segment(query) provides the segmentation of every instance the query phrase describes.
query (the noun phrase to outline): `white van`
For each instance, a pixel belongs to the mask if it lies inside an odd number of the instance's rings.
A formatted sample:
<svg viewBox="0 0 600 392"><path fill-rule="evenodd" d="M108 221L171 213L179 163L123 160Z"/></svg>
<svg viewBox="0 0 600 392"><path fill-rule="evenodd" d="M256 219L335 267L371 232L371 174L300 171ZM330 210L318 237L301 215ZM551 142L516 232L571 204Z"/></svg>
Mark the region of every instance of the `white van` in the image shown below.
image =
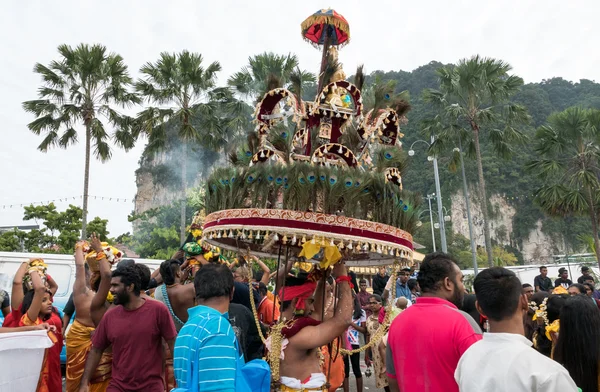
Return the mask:
<svg viewBox="0 0 600 392"><path fill-rule="evenodd" d="M15 274L21 264L22 263L32 258L42 258L48 266L47 273L54 279L58 286L58 290L53 299L54 305L59 311L62 318L62 312L71 294L75 280L75 264L73 255L8 252L0 252L0 289L5 290L10 296L12 289L12 283ZM141 263L146 265L153 271L158 268L163 260L143 259L132 259L137 263ZM66 352L64 346L61 355L61 363L66 364ZM0 327L5 319L0 312Z"/></svg>

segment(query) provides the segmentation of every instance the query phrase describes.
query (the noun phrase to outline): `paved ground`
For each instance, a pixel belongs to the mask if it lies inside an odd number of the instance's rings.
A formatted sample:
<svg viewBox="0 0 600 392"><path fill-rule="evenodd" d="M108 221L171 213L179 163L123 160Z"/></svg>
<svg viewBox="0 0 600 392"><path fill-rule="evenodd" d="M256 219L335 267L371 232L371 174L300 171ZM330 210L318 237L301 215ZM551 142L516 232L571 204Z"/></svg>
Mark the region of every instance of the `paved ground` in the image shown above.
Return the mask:
<svg viewBox="0 0 600 392"><path fill-rule="evenodd" d="M364 353L361 353L361 370L363 374L363 383L364 391L383 391L383 389L378 390L375 385L375 378L372 374L370 377L366 377L364 374L366 370L366 366L364 363ZM351 369L350 372L350 382L349 391L357 391L356 384L356 380ZM339 387L338 391L342 391L343 389ZM373 373L373 369L371 366L371 373Z"/></svg>
<svg viewBox="0 0 600 392"><path fill-rule="evenodd" d="M375 380L374 376L368 377L364 376L365 371L367 366L364 363L364 354L361 354L361 370L363 374L363 381L364 391L379 391L375 386ZM357 391L356 386L355 378L352 373L350 376L350 384L349 391ZM65 380L63 376L63 392L66 392ZM338 391L342 391L343 389L339 387Z"/></svg>

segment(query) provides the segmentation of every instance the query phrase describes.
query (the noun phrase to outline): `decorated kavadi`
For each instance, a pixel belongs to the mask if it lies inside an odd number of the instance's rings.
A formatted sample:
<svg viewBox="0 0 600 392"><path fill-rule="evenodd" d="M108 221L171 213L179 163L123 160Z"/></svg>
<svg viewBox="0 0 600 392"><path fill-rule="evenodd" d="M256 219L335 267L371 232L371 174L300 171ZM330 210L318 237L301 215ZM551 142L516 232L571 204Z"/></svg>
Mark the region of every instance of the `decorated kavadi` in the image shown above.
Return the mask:
<svg viewBox="0 0 600 392"><path fill-rule="evenodd" d="M311 101L304 101L297 88L285 85L268 91L256 105L254 115L255 129L248 137L248 142L230 154L232 166L216 169L207 181L205 213L195 216L192 229L202 228L200 241L208 248L214 247L234 251L247 251L260 257L281 256L301 257L320 263L325 268L343 258L349 266L389 265L396 261L407 263L412 259L413 244L410 232L416 227L419 196L403 189L402 173L405 168L406 157L401 147L401 126L407 122L405 115L410 108L406 95L395 91L395 85L375 83L364 98L361 91L365 77L360 66L352 81L348 80L338 59L338 46L349 42L350 32L347 21L333 10L320 10L302 23L302 36L324 52L316 97Z"/></svg>

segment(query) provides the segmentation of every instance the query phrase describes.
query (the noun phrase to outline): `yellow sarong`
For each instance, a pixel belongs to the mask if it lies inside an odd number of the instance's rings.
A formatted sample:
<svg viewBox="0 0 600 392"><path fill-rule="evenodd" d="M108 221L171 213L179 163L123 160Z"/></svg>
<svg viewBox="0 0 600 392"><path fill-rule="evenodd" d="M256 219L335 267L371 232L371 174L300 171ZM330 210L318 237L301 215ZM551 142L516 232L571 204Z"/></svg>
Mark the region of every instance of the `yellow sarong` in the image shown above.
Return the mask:
<svg viewBox="0 0 600 392"><path fill-rule="evenodd" d="M71 326L67 335L66 342L67 361L66 368L66 388L67 392L77 392L79 389L80 381L84 371L86 359L92 347L91 337L95 328L86 326L75 320ZM112 352L108 350L103 353L96 371L93 375L90 382L90 392L105 392L111 380Z"/></svg>

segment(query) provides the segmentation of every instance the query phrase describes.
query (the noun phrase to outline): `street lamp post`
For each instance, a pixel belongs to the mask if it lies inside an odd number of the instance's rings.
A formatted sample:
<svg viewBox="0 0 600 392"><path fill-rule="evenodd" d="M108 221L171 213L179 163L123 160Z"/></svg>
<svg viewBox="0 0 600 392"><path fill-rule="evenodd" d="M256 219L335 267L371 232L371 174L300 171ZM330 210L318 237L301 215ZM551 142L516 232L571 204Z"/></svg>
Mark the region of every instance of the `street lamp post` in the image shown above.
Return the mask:
<svg viewBox="0 0 600 392"><path fill-rule="evenodd" d="M434 223L433 220L433 215L438 213L431 208L431 200L435 197L435 193L427 195L426 199L428 200L430 209L424 210L419 214L419 220L417 223L417 227L420 227L422 224L421 220L425 213L429 213L430 217L430 223L432 226L431 230L432 232L432 239L433 251L435 252L436 250L435 233L434 229L439 229L440 227L439 222ZM446 222L449 222L451 219L445 206L443 209L445 214L442 218L438 216L438 221L442 219Z"/></svg>
<svg viewBox="0 0 600 392"><path fill-rule="evenodd" d="M427 198L429 205L429 211L431 228L432 238L433 248L433 252L436 252L436 245L435 234L433 218L431 202L432 199L435 195L435 193L430 195L428 193ZM439 217L438 220L440 220Z"/></svg>
<svg viewBox="0 0 600 392"><path fill-rule="evenodd" d="M437 160L436 156L428 156L428 160L433 162L436 191L435 195L437 196L438 217L442 218L442 209L443 209L439 176ZM445 224L443 219L438 219L439 221L442 252L447 253L447 246L445 230ZM418 140L412 143L408 152L409 156L414 156L415 152L412 148L416 143L421 142L427 144L429 147L435 141L435 137L432 134L431 139L431 144L423 140ZM431 204L430 209L431 211Z"/></svg>

